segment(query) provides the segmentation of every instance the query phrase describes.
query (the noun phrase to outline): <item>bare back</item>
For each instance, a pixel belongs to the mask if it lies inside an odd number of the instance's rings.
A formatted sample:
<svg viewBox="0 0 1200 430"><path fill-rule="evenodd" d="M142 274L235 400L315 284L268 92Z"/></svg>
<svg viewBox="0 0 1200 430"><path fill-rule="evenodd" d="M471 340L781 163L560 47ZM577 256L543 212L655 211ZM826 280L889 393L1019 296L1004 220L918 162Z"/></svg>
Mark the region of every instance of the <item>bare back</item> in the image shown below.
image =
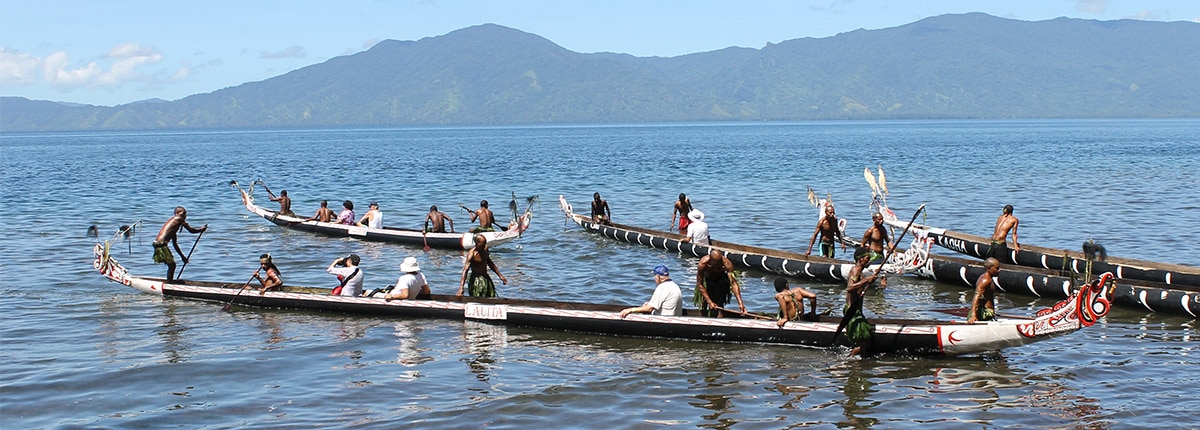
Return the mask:
<svg viewBox="0 0 1200 430"><path fill-rule="evenodd" d="M478 249L474 248L469 250L466 257L466 261L471 276L486 275L488 270L492 263L489 252L486 248Z"/></svg>
<svg viewBox="0 0 1200 430"><path fill-rule="evenodd" d="M1019 219L1013 215L1005 214L998 217L992 239L993 240L998 242L1005 241L1007 236L1011 233L1013 237L1013 243L1017 242L1017 228L1019 224Z"/></svg>
<svg viewBox="0 0 1200 430"><path fill-rule="evenodd" d="M494 222L494 216L493 212L486 208L480 208L474 212L472 221L478 219L480 227L492 227Z"/></svg>

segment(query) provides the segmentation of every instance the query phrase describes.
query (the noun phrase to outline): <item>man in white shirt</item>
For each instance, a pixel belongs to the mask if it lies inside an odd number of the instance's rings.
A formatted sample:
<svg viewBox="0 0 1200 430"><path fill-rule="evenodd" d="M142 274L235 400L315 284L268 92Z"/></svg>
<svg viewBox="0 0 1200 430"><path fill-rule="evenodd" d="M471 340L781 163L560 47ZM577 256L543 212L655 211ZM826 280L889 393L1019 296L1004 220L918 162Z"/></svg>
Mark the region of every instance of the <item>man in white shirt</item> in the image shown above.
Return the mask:
<svg viewBox="0 0 1200 430"><path fill-rule="evenodd" d="M426 297L430 295L430 290L427 284L426 279L420 271L420 267L415 257L406 257L400 267L404 274L398 279L392 292L385 295L385 301L411 299L415 299L419 296Z"/></svg>
<svg viewBox="0 0 1200 430"><path fill-rule="evenodd" d="M620 315L623 319L631 313L649 313L653 315L663 315L678 316L682 315L682 297L680 287L670 279L668 268L664 265L658 265L653 271L657 286L650 300L640 307L628 308L621 311Z"/></svg>
<svg viewBox="0 0 1200 430"><path fill-rule="evenodd" d="M698 210L693 210L688 213L688 217L691 221L687 229L687 237L682 241L691 242L700 245L709 245L710 241L708 225L703 220L705 215Z"/></svg>
<svg viewBox="0 0 1200 430"><path fill-rule="evenodd" d="M344 296L358 296L362 294L363 290L363 283L364 275L358 266L360 262L360 257L354 253L348 256L334 260L327 269L327 272L339 276L342 281L343 288L339 295Z"/></svg>
<svg viewBox="0 0 1200 430"><path fill-rule="evenodd" d="M383 215L379 208L379 203L372 201L369 205L369 211L365 214L363 218L356 223L357 226L365 226L369 228L376 229L383 228Z"/></svg>

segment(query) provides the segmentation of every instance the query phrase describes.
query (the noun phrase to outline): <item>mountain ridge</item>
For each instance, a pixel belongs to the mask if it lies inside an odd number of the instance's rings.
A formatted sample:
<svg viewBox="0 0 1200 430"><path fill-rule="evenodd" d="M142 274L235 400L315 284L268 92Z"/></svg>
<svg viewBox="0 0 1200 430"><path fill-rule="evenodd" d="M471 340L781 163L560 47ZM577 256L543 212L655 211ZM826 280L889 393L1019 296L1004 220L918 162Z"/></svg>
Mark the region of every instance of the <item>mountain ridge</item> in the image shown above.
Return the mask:
<svg viewBox="0 0 1200 430"><path fill-rule="evenodd" d="M1099 21L1068 18L1028 22L975 13L932 17L894 28L850 31L826 38L798 38L768 45L758 49L734 47L673 57L638 57L617 53L578 53L566 49L541 36L494 24L477 25L414 41L385 40L364 51L327 60L271 78L170 101L134 103L112 107L80 106L0 96L0 131L226 128L290 128L307 127L724 121L762 121L947 118L980 119L1031 118L1129 118L1200 117L1200 80L1192 76L1200 67L1200 24L1187 22Z"/></svg>

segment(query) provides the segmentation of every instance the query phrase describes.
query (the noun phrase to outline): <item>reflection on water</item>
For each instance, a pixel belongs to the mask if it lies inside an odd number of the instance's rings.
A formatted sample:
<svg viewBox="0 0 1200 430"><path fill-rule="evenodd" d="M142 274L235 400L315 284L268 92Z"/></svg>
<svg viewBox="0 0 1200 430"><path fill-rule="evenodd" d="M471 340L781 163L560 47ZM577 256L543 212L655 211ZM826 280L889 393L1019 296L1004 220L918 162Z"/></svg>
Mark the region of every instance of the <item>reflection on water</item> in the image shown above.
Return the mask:
<svg viewBox="0 0 1200 430"><path fill-rule="evenodd" d="M462 360L466 362L470 372L481 382L490 384L490 380L495 376L494 372L500 368L493 357L495 352L504 348L507 344L507 327L474 321L465 321L462 338L464 351L466 355ZM489 394L486 390L480 393L484 395Z"/></svg>
<svg viewBox="0 0 1200 430"><path fill-rule="evenodd" d="M188 331L188 327L180 323L176 315L177 309L173 303L166 303L163 309L164 316L163 321L155 331L163 339L163 347L167 362L172 364L184 362L189 353L182 335Z"/></svg>
<svg viewBox="0 0 1200 430"><path fill-rule="evenodd" d="M842 389L845 399L842 405L844 421L839 422L838 425L859 428L871 427L879 423L878 419L868 416L871 409L879 404L879 400L871 400L874 392L871 372L874 363L866 360L852 360L846 362L844 366L833 369L832 374L846 377Z"/></svg>

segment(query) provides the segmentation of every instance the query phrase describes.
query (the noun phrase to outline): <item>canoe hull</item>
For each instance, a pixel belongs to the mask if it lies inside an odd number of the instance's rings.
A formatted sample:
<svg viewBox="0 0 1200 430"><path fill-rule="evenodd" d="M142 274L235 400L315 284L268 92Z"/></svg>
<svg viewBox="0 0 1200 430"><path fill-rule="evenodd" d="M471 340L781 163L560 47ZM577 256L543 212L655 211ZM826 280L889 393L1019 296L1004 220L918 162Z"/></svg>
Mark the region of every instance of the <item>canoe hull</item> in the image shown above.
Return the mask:
<svg viewBox="0 0 1200 430"><path fill-rule="evenodd" d="M260 295L256 290L241 290L243 284L186 280L168 283L163 279L134 276L109 255L107 244L96 244L94 268L107 279L151 294L266 308L296 309L409 318L438 318L456 320L472 320L523 327L624 336L674 338L700 341L743 342L827 348L848 345L844 334L836 334L839 319L827 318L812 322L789 322L780 329L772 318L713 318L698 316L695 310L685 310L685 316L663 316L636 314L621 319L619 311L627 306L496 298L481 298L435 295L429 300L397 300L389 302L379 298L335 296L328 294L329 289L289 286ZM1077 330L1090 324L1107 310L1107 305L1098 291L1086 291L1047 310L1036 320L1006 320L968 325L960 321L875 320L875 331L871 352L949 355L977 353L1034 342Z"/></svg>
<svg viewBox="0 0 1200 430"><path fill-rule="evenodd" d="M377 229L344 224L309 221L299 217L283 215L255 204L254 199L248 190L239 188L246 209L280 227L332 237L345 237L368 241L386 242L414 246L427 246L431 248L464 250L474 247L474 234L468 232L450 233L424 233L419 230L386 227ZM520 237L530 225L532 214L528 207L518 220L511 221L506 230L482 233L487 239L487 246L490 248L510 242Z"/></svg>

